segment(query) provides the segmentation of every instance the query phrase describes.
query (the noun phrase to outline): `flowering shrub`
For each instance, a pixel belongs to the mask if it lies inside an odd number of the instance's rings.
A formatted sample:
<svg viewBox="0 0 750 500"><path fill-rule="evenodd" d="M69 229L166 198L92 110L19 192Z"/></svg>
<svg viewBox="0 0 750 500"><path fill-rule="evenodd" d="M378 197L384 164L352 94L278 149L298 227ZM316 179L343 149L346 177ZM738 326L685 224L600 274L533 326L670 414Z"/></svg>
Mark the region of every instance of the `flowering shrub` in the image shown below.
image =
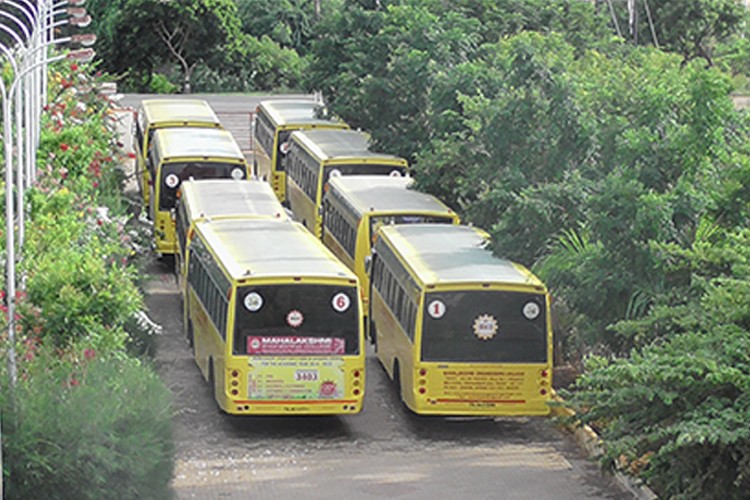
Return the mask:
<svg viewBox="0 0 750 500"><path fill-rule="evenodd" d="M145 350L138 325L145 302L136 284L138 276L136 249L146 247L133 229L122 192L123 174L120 167L125 155L118 150L115 130L108 119L110 103L96 92L98 82L76 64L60 66L50 79L50 102L43 113L36 184L26 192L26 224L23 256L16 269L24 284L16 296L15 322L18 386L11 391L5 362L0 367L0 411L2 415L3 474L9 498L45 497L104 498L115 496L126 498L167 498L173 459L168 391L151 369L132 356L133 346ZM0 351L4 359L7 348L7 307L0 317ZM5 234L0 235L3 250Z"/></svg>

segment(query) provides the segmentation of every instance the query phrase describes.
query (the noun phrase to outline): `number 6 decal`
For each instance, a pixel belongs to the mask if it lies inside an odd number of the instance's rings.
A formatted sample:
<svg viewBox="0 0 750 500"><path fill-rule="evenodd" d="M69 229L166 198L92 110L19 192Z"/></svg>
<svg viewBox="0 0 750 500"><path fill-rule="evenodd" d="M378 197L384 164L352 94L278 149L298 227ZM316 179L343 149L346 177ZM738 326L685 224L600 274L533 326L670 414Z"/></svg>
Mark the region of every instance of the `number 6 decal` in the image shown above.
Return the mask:
<svg viewBox="0 0 750 500"><path fill-rule="evenodd" d="M351 300L345 293L341 292L335 295L332 300L332 306L336 312L342 313L347 311L351 304Z"/></svg>

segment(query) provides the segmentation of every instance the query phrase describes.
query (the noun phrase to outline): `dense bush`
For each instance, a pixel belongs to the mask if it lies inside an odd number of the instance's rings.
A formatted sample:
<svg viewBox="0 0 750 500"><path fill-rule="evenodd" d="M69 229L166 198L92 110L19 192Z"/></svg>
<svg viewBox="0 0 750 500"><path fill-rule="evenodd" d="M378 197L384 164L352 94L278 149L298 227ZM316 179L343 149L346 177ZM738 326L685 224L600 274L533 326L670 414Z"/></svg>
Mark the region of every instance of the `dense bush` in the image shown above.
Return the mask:
<svg viewBox="0 0 750 500"><path fill-rule="evenodd" d="M3 463L5 467L5 498L141 499L162 499L170 497L169 485L173 470L173 447L170 428L169 392L152 370L131 359L101 358L93 349L79 353L77 362L60 363L57 359L41 356L26 365L26 370L13 395L15 401L11 404L9 391L1 391L3 414Z"/></svg>
<svg viewBox="0 0 750 500"><path fill-rule="evenodd" d="M642 474L663 497L733 499L746 498L750 483L750 428L746 420L750 411L750 291L750 230L742 229L723 236L715 232L711 241L700 241L690 251L670 251L675 268L687 269L693 277L693 288L703 291L699 294L686 295L679 305L660 305L652 315L620 327L636 334L662 333L664 340L632 353L630 358L615 360L592 356L588 361L588 370L578 381L576 390L565 394L582 421L599 427L607 444L604 458L610 463ZM724 268L723 276L716 276L713 269Z"/></svg>

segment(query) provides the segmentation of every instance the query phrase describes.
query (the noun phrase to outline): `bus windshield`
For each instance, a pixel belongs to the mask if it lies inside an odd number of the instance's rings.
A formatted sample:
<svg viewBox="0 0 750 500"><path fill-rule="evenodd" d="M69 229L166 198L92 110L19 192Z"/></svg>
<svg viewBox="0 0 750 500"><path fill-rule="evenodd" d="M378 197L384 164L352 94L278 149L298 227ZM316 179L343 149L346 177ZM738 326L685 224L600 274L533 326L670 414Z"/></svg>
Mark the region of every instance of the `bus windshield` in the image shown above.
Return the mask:
<svg viewBox="0 0 750 500"><path fill-rule="evenodd" d="M544 295L518 292L472 290L426 294L422 340L422 361L457 362L530 363L547 363L546 305Z"/></svg>
<svg viewBox="0 0 750 500"><path fill-rule="evenodd" d="M162 165L161 170L161 190L159 204L160 210L169 210L175 207L176 197L176 193L182 181L186 180L190 178L201 179L228 178L241 179L245 178L245 169L242 165L235 163L213 162L181 162L177 163L167 163Z"/></svg>
<svg viewBox="0 0 750 500"><path fill-rule="evenodd" d="M358 354L360 347L358 341L359 333L357 291L355 287L297 284L293 285L274 285L242 287L238 289L233 350L234 355L345 355Z"/></svg>

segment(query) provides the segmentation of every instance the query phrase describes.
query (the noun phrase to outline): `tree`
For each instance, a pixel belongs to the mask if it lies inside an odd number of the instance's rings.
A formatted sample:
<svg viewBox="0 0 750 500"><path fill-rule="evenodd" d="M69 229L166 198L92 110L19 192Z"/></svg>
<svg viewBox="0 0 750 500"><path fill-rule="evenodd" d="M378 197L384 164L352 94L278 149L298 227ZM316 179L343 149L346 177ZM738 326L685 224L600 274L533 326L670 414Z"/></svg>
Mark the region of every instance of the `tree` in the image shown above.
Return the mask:
<svg viewBox="0 0 750 500"><path fill-rule="evenodd" d="M226 54L236 49L241 32L236 6L232 0L120 0L117 8L113 8L109 2L105 2L107 6L94 0L94 9L103 15L96 28L100 37L101 55L105 70L117 75L132 74L134 81L147 84L154 69L169 61L174 61L181 68L183 79L183 92L190 92L192 73L199 64L218 65L223 63Z"/></svg>
<svg viewBox="0 0 750 500"><path fill-rule="evenodd" d="M163 15L153 19L151 26L167 49L169 54L177 61L183 72L183 93L190 93L192 73L198 64L214 61L222 61L221 52L230 49L232 44L237 43L240 33L236 6L232 0L173 0L166 2L157 2L164 6Z"/></svg>
<svg viewBox="0 0 750 500"><path fill-rule="evenodd" d="M315 5L313 0L236 0L238 8L238 13L242 23L242 31L258 39L267 36L283 47L295 49L301 54L305 53L310 43L315 17Z"/></svg>
<svg viewBox="0 0 750 500"><path fill-rule="evenodd" d="M659 47L680 54L685 62L701 57L711 66L714 62L714 52L717 44L726 40L741 29L747 17L747 9L743 2L736 0L662 0L649 2L643 1L636 1L636 17L639 21L633 34L627 36L634 39L639 43L655 44L648 23L649 17L653 22L653 27ZM617 10L618 23L622 26L628 26L628 11L622 3Z"/></svg>

